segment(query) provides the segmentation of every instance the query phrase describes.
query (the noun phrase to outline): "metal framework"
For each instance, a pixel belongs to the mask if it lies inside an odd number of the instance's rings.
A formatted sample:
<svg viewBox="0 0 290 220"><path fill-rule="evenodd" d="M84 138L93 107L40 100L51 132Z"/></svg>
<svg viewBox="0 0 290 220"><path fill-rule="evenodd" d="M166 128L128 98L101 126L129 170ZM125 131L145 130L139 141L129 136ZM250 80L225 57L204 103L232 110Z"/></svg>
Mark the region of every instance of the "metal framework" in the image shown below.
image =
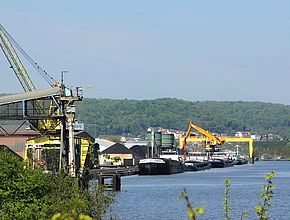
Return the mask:
<svg viewBox="0 0 290 220"><path fill-rule="evenodd" d="M83 100L82 91L81 87L76 87L74 91L65 87L62 76L61 84L58 83L29 56L17 43L9 34L1 24L0 27L0 45L9 63L25 92L20 94L0 97L0 120L27 120L36 130L40 131L41 135L45 135L51 133L59 135L61 140L60 149L60 170L62 166L61 162L64 153L65 158L71 177L76 175L74 154L75 148L73 139L74 137L73 125L75 113L74 102ZM37 91L25 68L15 50L14 46L33 66L50 85L52 88L45 90ZM69 146L67 145L66 136L66 122L68 125L68 132L69 136L68 140Z"/></svg>
<svg viewBox="0 0 290 220"><path fill-rule="evenodd" d="M58 125L59 127L59 120L63 115L63 110L60 99L61 90L62 89L58 88L45 89L47 90L28 92L19 94L0 97L0 120L25 120L29 121L32 126L43 133L48 132L55 130Z"/></svg>
<svg viewBox="0 0 290 220"><path fill-rule="evenodd" d="M229 143L234 142L239 143L244 142L248 143L249 151L249 163L253 164L254 162L254 154L253 156L254 151L253 144L254 140L250 137L226 137L222 136L222 143ZM186 142L203 142L207 143L212 141L209 137L205 136L189 136L189 133L188 135L179 139L179 145L181 149L183 148L186 152L186 148L183 147L186 146Z"/></svg>
<svg viewBox="0 0 290 220"><path fill-rule="evenodd" d="M1 47L14 72L25 92L33 91L37 90L36 89L25 68L15 50L10 40L9 36L7 32L1 24L0 26L0 40L1 38L0 45Z"/></svg>

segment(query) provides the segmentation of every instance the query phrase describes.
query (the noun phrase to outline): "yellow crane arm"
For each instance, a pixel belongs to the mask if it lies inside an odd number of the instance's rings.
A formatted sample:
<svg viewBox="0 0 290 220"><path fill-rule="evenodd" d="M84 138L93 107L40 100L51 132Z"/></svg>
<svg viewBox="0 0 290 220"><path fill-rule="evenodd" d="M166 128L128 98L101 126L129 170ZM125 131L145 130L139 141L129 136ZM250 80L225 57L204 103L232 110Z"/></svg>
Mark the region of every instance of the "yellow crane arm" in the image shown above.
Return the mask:
<svg viewBox="0 0 290 220"><path fill-rule="evenodd" d="M215 145L217 144L220 145L224 143L224 138L222 137L216 137L215 135L199 126L198 125L191 122L190 121L192 128L193 128L199 132L206 137L210 139L214 146Z"/></svg>
<svg viewBox="0 0 290 220"><path fill-rule="evenodd" d="M224 143L225 139L224 137L216 137L215 135L199 126L199 125L196 124L191 121L190 120L188 127L188 129L186 133L185 138L186 140L189 137L191 129L194 129L199 132L204 136L211 140L212 144L212 145L216 145L216 144L220 145Z"/></svg>
<svg viewBox="0 0 290 220"><path fill-rule="evenodd" d="M200 133L206 138L209 140L210 140L210 145L216 145L216 144L220 145L224 143L225 139L225 137L216 137L215 135L196 124L191 121L190 121L188 125L188 128L186 133L184 137L180 139L180 148L183 148L184 152L184 161L186 158L186 142L189 137L190 137L190 133L192 129L194 129Z"/></svg>

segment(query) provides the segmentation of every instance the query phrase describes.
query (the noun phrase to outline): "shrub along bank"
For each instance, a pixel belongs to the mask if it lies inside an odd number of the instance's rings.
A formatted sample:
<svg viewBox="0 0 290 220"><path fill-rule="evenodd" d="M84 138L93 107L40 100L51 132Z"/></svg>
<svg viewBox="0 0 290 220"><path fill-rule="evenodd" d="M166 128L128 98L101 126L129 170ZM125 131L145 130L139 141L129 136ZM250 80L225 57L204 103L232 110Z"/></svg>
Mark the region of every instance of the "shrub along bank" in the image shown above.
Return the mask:
<svg viewBox="0 0 290 220"><path fill-rule="evenodd" d="M103 190L99 189L94 194L88 193L86 189L83 189L78 186L77 180L69 177L65 173L61 173L54 175L45 172L39 167L33 170L29 167L26 167L23 161L22 161L10 152L6 150L0 150L0 218L5 219L49 219L57 214L60 216L73 217L64 219L79 219L79 216L85 215L100 219L108 210L114 198L111 194L105 194Z"/></svg>

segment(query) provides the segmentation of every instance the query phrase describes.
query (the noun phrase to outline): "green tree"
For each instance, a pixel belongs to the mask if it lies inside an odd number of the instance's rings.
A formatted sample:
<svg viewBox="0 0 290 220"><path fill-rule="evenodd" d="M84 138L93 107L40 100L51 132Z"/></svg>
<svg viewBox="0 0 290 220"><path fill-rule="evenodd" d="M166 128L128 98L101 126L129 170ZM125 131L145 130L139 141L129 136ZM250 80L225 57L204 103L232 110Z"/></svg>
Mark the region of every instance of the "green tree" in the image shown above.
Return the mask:
<svg viewBox="0 0 290 220"><path fill-rule="evenodd" d="M122 160L120 156L116 156L112 158L113 162L113 163L117 163Z"/></svg>
<svg viewBox="0 0 290 220"><path fill-rule="evenodd" d="M237 131L249 131L261 134L278 134L285 138L290 138L290 106L280 104L276 104L257 102L207 101L200 102L200 101L193 102L181 100L173 98L162 98L153 100L122 100L100 99L85 99L81 102L77 104L77 118L85 122L88 132L95 136L106 135L120 135L129 133L134 135L145 134L148 127L161 127L185 130L187 126L188 121L192 120L200 125L213 132L224 133L232 135Z"/></svg>

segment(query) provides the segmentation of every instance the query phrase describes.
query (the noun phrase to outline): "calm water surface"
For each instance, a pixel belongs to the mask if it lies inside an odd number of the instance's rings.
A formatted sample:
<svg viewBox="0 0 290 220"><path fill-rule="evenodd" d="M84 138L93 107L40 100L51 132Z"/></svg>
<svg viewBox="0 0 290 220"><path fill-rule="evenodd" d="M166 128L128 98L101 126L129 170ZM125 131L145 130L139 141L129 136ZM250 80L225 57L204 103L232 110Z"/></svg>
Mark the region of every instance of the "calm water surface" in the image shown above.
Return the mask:
<svg viewBox="0 0 290 220"><path fill-rule="evenodd" d="M223 211L224 185L224 181L228 176L231 180L231 191L232 219L239 219L243 209L249 212L246 219L255 219L255 213L253 209L259 199L259 194L261 191L261 186L265 183L264 176L274 170L277 175L273 181L276 186L275 193L272 203L270 219L285 220L290 220L290 161L264 161L262 162L257 162L253 165L243 165L220 169L214 169L198 172L188 172L180 174L153 176L134 176L122 177L122 191L116 194L117 202L113 208L118 217L123 220L130 219L151 220L168 219L187 219L185 201L177 199L179 195L185 188L189 194L194 206L204 206L206 212L197 219L225 219Z"/></svg>

